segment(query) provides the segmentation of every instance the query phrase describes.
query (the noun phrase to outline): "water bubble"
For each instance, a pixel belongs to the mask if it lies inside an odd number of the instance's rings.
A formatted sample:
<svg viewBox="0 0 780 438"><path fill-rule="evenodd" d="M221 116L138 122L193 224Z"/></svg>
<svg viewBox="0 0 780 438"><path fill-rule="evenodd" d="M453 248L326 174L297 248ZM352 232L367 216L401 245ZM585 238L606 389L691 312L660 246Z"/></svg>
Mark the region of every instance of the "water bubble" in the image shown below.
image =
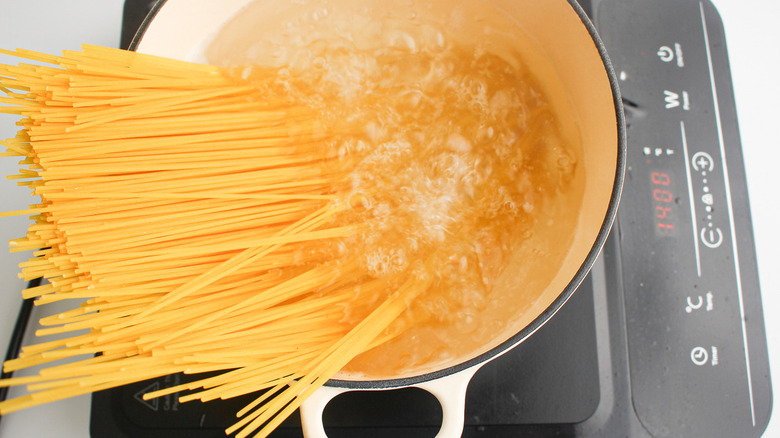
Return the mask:
<svg viewBox="0 0 780 438"><path fill-rule="evenodd" d="M447 142L447 147L451 150L455 152L462 153L469 153L472 149L472 145L470 141L463 136L457 133L453 133L448 137Z"/></svg>
<svg viewBox="0 0 780 438"><path fill-rule="evenodd" d="M365 126L365 132L369 139L374 142L378 142L381 138L382 130L378 123L375 121L369 121Z"/></svg>
<svg viewBox="0 0 780 438"><path fill-rule="evenodd" d="M438 30L435 34L435 40L436 44L440 47L444 47L445 45L445 38L443 34L439 31Z"/></svg>
<svg viewBox="0 0 780 438"><path fill-rule="evenodd" d="M568 155L562 153L557 160L557 165L560 170L565 173L569 173L573 172L575 161Z"/></svg>
<svg viewBox="0 0 780 438"><path fill-rule="evenodd" d="M353 210L357 212L363 212L371 209L374 204L374 199L368 194L364 192L360 191L355 191L349 195L347 200L349 207Z"/></svg>
<svg viewBox="0 0 780 438"><path fill-rule="evenodd" d="M418 47L417 42L413 36L406 32L400 31L391 31L387 36L387 42L388 46L402 49L406 49L412 52L417 51Z"/></svg>
<svg viewBox="0 0 780 438"><path fill-rule="evenodd" d="M478 320L476 312L469 310L462 310L456 314L455 321L454 325L457 331L463 334L468 334L473 332L479 327Z"/></svg>
<svg viewBox="0 0 780 438"><path fill-rule="evenodd" d="M502 205L501 209L503 213L511 215L515 215L517 212L517 208L515 204L512 200L506 200Z"/></svg>
<svg viewBox="0 0 780 438"><path fill-rule="evenodd" d="M459 260L459 265L458 267L461 273L464 274L468 272L469 266L468 258L464 255L462 255Z"/></svg>

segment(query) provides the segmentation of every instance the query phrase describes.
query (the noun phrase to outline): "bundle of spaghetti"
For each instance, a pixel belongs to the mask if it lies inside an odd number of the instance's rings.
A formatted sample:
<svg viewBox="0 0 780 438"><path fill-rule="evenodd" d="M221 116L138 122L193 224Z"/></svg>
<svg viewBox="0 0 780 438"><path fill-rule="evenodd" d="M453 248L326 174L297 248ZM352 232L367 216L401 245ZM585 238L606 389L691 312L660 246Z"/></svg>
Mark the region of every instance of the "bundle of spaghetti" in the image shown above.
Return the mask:
<svg viewBox="0 0 780 438"><path fill-rule="evenodd" d="M212 400L268 390L239 413L243 418L227 431L241 437L258 430L263 437L355 356L393 336L387 328L430 281L420 270L367 280L354 257L344 256L343 239L355 235L362 225L338 219L355 204L344 189L345 165L328 144L345 133L323 122L316 109L286 94L270 70L247 83L219 68L95 46L84 46L81 51L65 51L61 57L23 50L1 52L39 63L0 66L0 88L5 94L0 111L20 116L21 132L2 143L7 149L5 156L22 156L20 173L11 177L41 199L25 210L6 213L32 216L27 236L11 241L12 251L33 250L33 257L22 265L22 279L47 278L46 284L23 291L39 305L74 298L73 309L42 319L38 336L57 334L69 336L24 347L18 358L5 363L5 370L13 371L67 359L79 359L45 368L37 375L0 380L0 386L28 385L29 394L0 403L0 415L55 400L175 373L222 372L214 376L146 395L150 398L190 390L181 400ZM351 318L344 317L348 305Z"/></svg>

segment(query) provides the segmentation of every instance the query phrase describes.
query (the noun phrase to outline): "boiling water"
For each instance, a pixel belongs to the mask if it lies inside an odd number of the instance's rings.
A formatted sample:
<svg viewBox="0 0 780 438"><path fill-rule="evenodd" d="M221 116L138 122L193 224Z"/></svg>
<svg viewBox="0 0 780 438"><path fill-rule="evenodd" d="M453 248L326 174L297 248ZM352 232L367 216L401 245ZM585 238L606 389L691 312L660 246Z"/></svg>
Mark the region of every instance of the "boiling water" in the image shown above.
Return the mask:
<svg viewBox="0 0 780 438"><path fill-rule="evenodd" d="M214 40L207 52L209 63L238 67L235 73L248 80L273 70L276 89L319 110L325 125L337 133L323 154L338 157L339 181L352 208L338 220L365 225L356 237L335 243L343 259L356 260L360 270L356 278L388 280L387 295L408 277L411 269L426 260L432 285L388 331L396 338L352 361L346 372L385 377L452 361L485 348L535 300L551 278L573 235L582 192L581 145L562 129L562 121L521 54L488 38L469 42L455 24L467 21L482 35L508 35L514 26L497 11L482 12L477 18L453 11L444 18L426 17L426 7L408 6L378 11L350 1L351 7L337 8L324 1L298 3L294 10L277 12L269 22L267 2L258 2L245 11ZM345 322L365 315L346 307Z"/></svg>

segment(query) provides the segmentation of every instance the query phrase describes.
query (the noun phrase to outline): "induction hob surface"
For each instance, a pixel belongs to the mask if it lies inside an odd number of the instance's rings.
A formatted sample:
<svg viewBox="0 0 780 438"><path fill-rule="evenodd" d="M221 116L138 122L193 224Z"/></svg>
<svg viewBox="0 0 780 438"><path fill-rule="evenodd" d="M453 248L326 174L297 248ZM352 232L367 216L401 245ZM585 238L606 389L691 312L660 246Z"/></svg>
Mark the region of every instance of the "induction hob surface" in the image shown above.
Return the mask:
<svg viewBox="0 0 780 438"><path fill-rule="evenodd" d="M479 370L468 387L464 437L668 437L758 437L765 430L772 408L767 351L742 157L723 29L718 13L707 0L596 0L580 2L596 25L619 77L628 123L628 169L617 221L599 260L579 289L557 315L526 341ZM174 375L94 394L92 402L91 437L219 437L234 420L234 412L249 401L240 399L202 404L179 404L175 395L143 401L142 394L181 383L188 376ZM441 422L442 410L433 396L421 390L403 389L379 392L351 392L335 398L325 410L324 423L330 437L434 437ZM123 36L125 47L154 2L126 0ZM276 437L301 436L299 419L294 415L272 434Z"/></svg>

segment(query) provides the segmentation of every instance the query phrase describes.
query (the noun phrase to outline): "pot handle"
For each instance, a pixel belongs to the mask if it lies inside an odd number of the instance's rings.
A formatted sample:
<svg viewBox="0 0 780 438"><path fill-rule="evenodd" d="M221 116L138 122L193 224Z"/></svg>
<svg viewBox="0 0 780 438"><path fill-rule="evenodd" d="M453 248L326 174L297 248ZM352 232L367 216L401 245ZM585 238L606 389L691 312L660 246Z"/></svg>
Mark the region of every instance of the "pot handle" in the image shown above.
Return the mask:
<svg viewBox="0 0 780 438"><path fill-rule="evenodd" d="M346 388L323 386L310 395L301 405L300 410L301 421L303 434L305 438L327 438L324 428L322 418L325 407L332 399L341 394L353 390Z"/></svg>
<svg viewBox="0 0 780 438"><path fill-rule="evenodd" d="M441 405L443 415L441 427L435 438L457 438L462 436L465 419L465 398L469 382L481 365L481 364L447 376L418 384L409 386L422 389L434 395ZM325 386L319 389L302 403L301 410L301 419L304 438L327 438L324 428L322 417L326 405L334 398L343 393L356 390L347 388L329 387Z"/></svg>

